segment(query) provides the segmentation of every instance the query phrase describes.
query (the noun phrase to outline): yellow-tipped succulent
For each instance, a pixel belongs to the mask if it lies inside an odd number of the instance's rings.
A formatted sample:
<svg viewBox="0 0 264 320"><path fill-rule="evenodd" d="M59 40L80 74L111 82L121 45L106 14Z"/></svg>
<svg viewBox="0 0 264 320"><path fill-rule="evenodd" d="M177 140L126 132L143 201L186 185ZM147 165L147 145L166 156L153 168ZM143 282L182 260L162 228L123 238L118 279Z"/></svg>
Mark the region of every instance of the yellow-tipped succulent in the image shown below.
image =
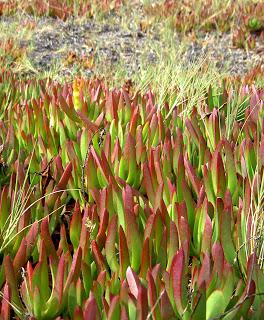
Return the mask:
<svg viewBox="0 0 264 320"><path fill-rule="evenodd" d="M81 111L82 106L80 100L80 95L81 83L79 79L77 78L75 78L73 82L73 102L75 109L79 111L80 109Z"/></svg>

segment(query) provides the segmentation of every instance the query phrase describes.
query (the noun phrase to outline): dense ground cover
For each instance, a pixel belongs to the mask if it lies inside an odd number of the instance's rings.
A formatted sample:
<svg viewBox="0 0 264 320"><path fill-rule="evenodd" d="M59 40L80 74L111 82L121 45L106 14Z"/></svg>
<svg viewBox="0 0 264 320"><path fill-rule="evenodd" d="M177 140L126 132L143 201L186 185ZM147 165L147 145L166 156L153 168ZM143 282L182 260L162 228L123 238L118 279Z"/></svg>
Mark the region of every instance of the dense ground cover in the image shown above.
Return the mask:
<svg viewBox="0 0 264 320"><path fill-rule="evenodd" d="M22 48L18 44L21 39L27 42L24 48L27 61L34 61L34 49L30 58L27 46L32 35L29 29L51 20L36 16L53 15L66 21L52 21L59 28L73 30L73 35L62 39L76 39L85 33L85 23L98 30L104 40L101 24L109 26L112 39L118 35L126 37L119 28L113 36L109 20L127 16L127 12L139 2L127 4L122 1L61 1L33 2L2 1L0 8L6 41L19 21L26 21L26 29L22 28L12 41L7 41L1 56L0 97L0 318L6 319L261 319L264 310L263 237L264 158L263 69L260 51L263 22L259 7L251 1L228 2L221 8L218 1L208 1L206 6L194 6L194 1L162 1L142 1L139 12L148 12L146 17L140 16L138 21L142 34L136 36L146 51L151 47L157 58L151 67L135 69L131 74L125 73L123 67L110 61L113 73L100 67L100 57L94 58L98 67L92 75L70 70L68 76L47 69L47 64L43 69L17 68ZM234 27L242 16L244 21L238 25L256 47L252 46L246 57L255 54L257 59L252 61L253 69L239 67L235 73L221 65L216 66L211 59L188 58L188 51L175 45L175 27L181 39L191 47L199 29L216 32L217 37L224 38L226 29L232 30L229 36L233 37ZM34 13L19 20L13 15L19 10ZM68 20L74 15L83 22L75 24ZM235 52L243 55L250 42ZM63 55L58 61L58 71L63 63ZM75 57L75 62L78 67L84 63ZM118 77L113 77L118 67L121 71ZM155 30L162 27L157 40ZM51 42L56 40L50 30ZM113 16L106 18L110 11Z"/></svg>

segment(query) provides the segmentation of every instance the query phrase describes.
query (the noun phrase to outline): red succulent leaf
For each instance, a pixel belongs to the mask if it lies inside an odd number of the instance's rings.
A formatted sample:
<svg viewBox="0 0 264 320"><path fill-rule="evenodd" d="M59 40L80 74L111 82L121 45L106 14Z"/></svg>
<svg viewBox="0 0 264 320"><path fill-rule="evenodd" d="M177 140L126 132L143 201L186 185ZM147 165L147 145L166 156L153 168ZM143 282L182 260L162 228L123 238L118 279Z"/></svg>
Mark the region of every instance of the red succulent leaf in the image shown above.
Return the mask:
<svg viewBox="0 0 264 320"><path fill-rule="evenodd" d="M225 193L224 198L224 209L229 210L230 210L230 211L232 215L232 207L233 209L232 200L231 194L229 190L228 189Z"/></svg>
<svg viewBox="0 0 264 320"><path fill-rule="evenodd" d="M129 289L127 281L125 279L121 281L120 296L120 300L122 304L126 304L128 303Z"/></svg>
<svg viewBox="0 0 264 320"><path fill-rule="evenodd" d="M98 130L100 127L102 122L103 122L105 115L104 111L103 113L102 111L97 118L95 120L93 126L94 124L93 130L91 127L91 131L93 132L97 132L94 130Z"/></svg>
<svg viewBox="0 0 264 320"><path fill-rule="evenodd" d="M157 113L158 120L159 136L159 141L163 141L165 137L164 119L163 119L162 115L161 110L158 110Z"/></svg>
<svg viewBox="0 0 264 320"><path fill-rule="evenodd" d="M232 230L231 221L232 223L231 208L230 203L228 199L231 198L226 196L225 199L225 206L220 218L220 236L221 242L226 260L232 265L233 265L236 258L236 252L232 236Z"/></svg>
<svg viewBox="0 0 264 320"><path fill-rule="evenodd" d="M144 185L148 198L152 205L156 204L155 203L155 195L152 182L150 171L147 163L144 163L143 166L143 177Z"/></svg>
<svg viewBox="0 0 264 320"><path fill-rule="evenodd" d="M190 247L189 249L190 243L190 229L187 221L183 214L182 216L178 216L178 229L181 246L183 248L185 256L186 262L189 257L189 253Z"/></svg>
<svg viewBox="0 0 264 320"><path fill-rule="evenodd" d="M100 220L100 225L96 239L96 241L101 249L102 248L103 248L105 244L106 237L105 233L108 225L109 218L109 214L107 210L105 208L102 215L102 216Z"/></svg>
<svg viewBox="0 0 264 320"><path fill-rule="evenodd" d="M95 320L99 319L98 318L98 309L96 300L94 296L91 291L89 298L85 304L84 311L84 319Z"/></svg>
<svg viewBox="0 0 264 320"><path fill-rule="evenodd" d="M59 256L63 253L62 252L66 253L70 251L70 247L68 243L67 237L66 228L64 224L62 224L60 230L60 239L59 246L57 251L57 255Z"/></svg>
<svg viewBox="0 0 264 320"><path fill-rule="evenodd" d="M196 194L198 197L200 190L201 186L201 182L200 181L196 175L195 171L187 157L187 154L186 157L184 159L184 163L187 175Z"/></svg>
<svg viewBox="0 0 264 320"><path fill-rule="evenodd" d="M158 136L159 132L158 125L158 118L156 112L152 115L152 117L149 128L149 138L148 136L149 147L151 146L156 147L158 143Z"/></svg>
<svg viewBox="0 0 264 320"><path fill-rule="evenodd" d="M150 271L149 270L147 274L148 288L148 294L150 305L151 311L151 315L154 320L161 319L160 305L157 302L157 297L156 286L152 275Z"/></svg>
<svg viewBox="0 0 264 320"><path fill-rule="evenodd" d="M148 302L147 289L141 284L140 283L138 290L137 307L137 319L142 320L143 320L147 319L148 313Z"/></svg>
<svg viewBox="0 0 264 320"><path fill-rule="evenodd" d="M6 137L5 145L9 146L10 148L14 148L15 140L15 136L14 127L11 123L8 127L8 131Z"/></svg>
<svg viewBox="0 0 264 320"><path fill-rule="evenodd" d="M210 252L211 247L212 231L212 222L207 212L206 211L205 217L205 221L203 233L202 237L202 241L201 252L205 253L206 251ZM206 208L208 212L208 203L207 201Z"/></svg>
<svg viewBox="0 0 264 320"><path fill-rule="evenodd" d="M74 311L73 320L84 320L83 315L82 308L79 306L77 306Z"/></svg>
<svg viewBox="0 0 264 320"><path fill-rule="evenodd" d="M165 183L162 181L164 181L162 169L160 161L160 159L157 160L159 161L154 161L154 166L157 179L158 185L161 184Z"/></svg>
<svg viewBox="0 0 264 320"><path fill-rule="evenodd" d="M242 293L241 297L236 304L237 308L234 313L235 317L239 319L242 318L248 318L248 313L250 308L253 303L255 298L256 286L254 280L250 280L245 288L243 293Z"/></svg>
<svg viewBox="0 0 264 320"><path fill-rule="evenodd" d="M205 190L205 189L204 185L202 185L198 196L196 208L197 208L201 207L204 201L206 195Z"/></svg>
<svg viewBox="0 0 264 320"><path fill-rule="evenodd" d="M117 111L118 106L119 96L116 95L114 91L113 91L109 93L106 99L105 106L106 114L108 122L109 121L113 119L118 120L118 116Z"/></svg>
<svg viewBox="0 0 264 320"><path fill-rule="evenodd" d="M73 142L72 140L68 140L67 142L66 140L66 148L68 156L71 162L74 163L75 159L76 161L77 156L75 151Z"/></svg>
<svg viewBox="0 0 264 320"><path fill-rule="evenodd" d="M120 273L120 278L123 279L124 279L126 272L127 269L130 263L129 254L126 237L124 232L122 226L119 226L119 255Z"/></svg>
<svg viewBox="0 0 264 320"><path fill-rule="evenodd" d="M111 136L109 132L107 132L105 136L104 142L103 145L103 149L108 162L110 162L111 156Z"/></svg>
<svg viewBox="0 0 264 320"><path fill-rule="evenodd" d="M6 280L7 284L11 291L11 302L17 306L21 310L23 310L24 309L20 299L16 277L14 269L13 264L9 255L7 255L4 260L4 265Z"/></svg>
<svg viewBox="0 0 264 320"><path fill-rule="evenodd" d="M210 264L210 258L208 253L205 253L203 257L203 260L201 268L199 273L198 282L198 287L202 286L203 282L207 283L205 284L207 285L209 281L211 272Z"/></svg>
<svg viewBox="0 0 264 320"><path fill-rule="evenodd" d="M33 269L32 265L28 260L27 267L27 273L29 285L29 289L32 294L33 290Z"/></svg>
<svg viewBox="0 0 264 320"><path fill-rule="evenodd" d="M72 282L76 282L79 277L81 269L82 255L82 250L79 246L76 252L73 257L72 264L67 278L66 282L64 286L64 292L68 292L67 291Z"/></svg>
<svg viewBox="0 0 264 320"><path fill-rule="evenodd" d="M156 191L154 203L153 207L154 211L155 212L160 206L161 200L162 202L163 191L163 187L164 187L163 183L160 183L158 186L157 190Z"/></svg>
<svg viewBox="0 0 264 320"><path fill-rule="evenodd" d="M160 208L161 218L163 223L166 227L168 230L170 225L171 219L169 215L168 212L166 205L163 200L162 198L160 204L159 210Z"/></svg>
<svg viewBox="0 0 264 320"><path fill-rule="evenodd" d="M105 314L108 315L109 310L109 306L105 298L106 297L102 297L102 302Z"/></svg>
<svg viewBox="0 0 264 320"><path fill-rule="evenodd" d="M226 190L226 182L225 171L221 155L219 149L219 144L216 150L213 154L211 166L212 177L212 181L214 190L216 196L223 197Z"/></svg>
<svg viewBox="0 0 264 320"><path fill-rule="evenodd" d="M36 220L32 225L29 231L26 236L27 248L27 256L29 256L32 251L35 244L36 239L38 234L38 223Z"/></svg>
<svg viewBox="0 0 264 320"><path fill-rule="evenodd" d="M82 120L85 125L85 127L89 130L90 130L94 133L98 131L99 127L98 127L103 118L104 114L98 115L100 116L96 119L96 123L91 122L90 119L85 116L85 114L80 111L77 111L76 114L81 118L79 119L78 117L78 121Z"/></svg>
<svg viewBox="0 0 264 320"><path fill-rule="evenodd" d="M109 266L112 272L117 272L119 268L119 265L116 256L115 243L116 245L116 236L118 224L118 219L117 215L114 215L110 221L108 228L108 230L105 245L105 249L106 259Z"/></svg>
<svg viewBox="0 0 264 320"><path fill-rule="evenodd" d="M140 281L137 275L132 269L131 267L128 267L126 273L126 278L129 288L129 289L131 293L135 298L136 299L138 299L139 291Z"/></svg>
<svg viewBox="0 0 264 320"><path fill-rule="evenodd" d="M160 294L160 305L161 315L161 319L172 319L176 316L170 301L167 293L166 290L163 289L161 293Z"/></svg>
<svg viewBox="0 0 264 320"><path fill-rule="evenodd" d="M170 276L172 284L174 298L177 309L180 314L183 314L187 301L186 302L187 296L186 292L187 290L187 280L185 272L185 263L186 265L184 250L181 248L175 255L172 261L172 263L170 271Z"/></svg>
<svg viewBox="0 0 264 320"><path fill-rule="evenodd" d="M80 237L80 246L84 252L88 244L88 230L86 224L88 216L89 211L88 207L85 207L83 216L82 221L82 227Z"/></svg>
<svg viewBox="0 0 264 320"><path fill-rule="evenodd" d="M131 118L129 126L129 134L130 134L134 137L136 136L136 132L138 119L139 115L139 107L137 106L134 110L132 115Z"/></svg>
<svg viewBox="0 0 264 320"><path fill-rule="evenodd" d="M9 285L6 283L4 287L3 294L3 298L1 304L1 319L5 320L9 320L10 319L11 307L11 303L10 305L11 299L11 291Z"/></svg>
<svg viewBox="0 0 264 320"><path fill-rule="evenodd" d="M111 159L111 163L114 163L116 159L117 160L120 160L121 154L121 149L119 140L118 138L115 142L115 144L112 152Z"/></svg>
<svg viewBox="0 0 264 320"><path fill-rule="evenodd" d="M17 252L13 262L14 272L17 274L21 267L23 267L27 262L28 257L26 253L27 249L27 242L24 237L21 242L20 246Z"/></svg>
<svg viewBox="0 0 264 320"><path fill-rule="evenodd" d="M93 90L91 94L91 95L93 102L95 102L99 103L100 96L102 93L102 88L101 84L99 84L96 89Z"/></svg>
<svg viewBox="0 0 264 320"><path fill-rule="evenodd" d="M124 202L124 207L125 211L132 213L133 211L134 203L133 199L133 195L132 188L128 185L126 185L125 188L122 193Z"/></svg>
<svg viewBox="0 0 264 320"><path fill-rule="evenodd" d="M167 256L167 229L162 225L163 226L158 228L161 230L156 229L155 237L157 257L156 262L161 264L161 265L163 269L166 268ZM157 245L158 244L160 245Z"/></svg>
<svg viewBox="0 0 264 320"><path fill-rule="evenodd" d="M144 241L142 252L141 265L140 274L140 278L141 276L144 280L146 278L147 272L149 269L151 265L151 258L150 247L149 238L146 238Z"/></svg>
<svg viewBox="0 0 264 320"><path fill-rule="evenodd" d="M156 216L155 213L151 213L153 214L149 215L148 219L145 226L144 235L144 239L148 238L152 238L153 231L154 227L155 217Z"/></svg>
<svg viewBox="0 0 264 320"><path fill-rule="evenodd" d="M93 256L95 260L98 272L102 271L107 270L106 263L104 258L95 240L93 240L92 243L92 250Z"/></svg>
<svg viewBox="0 0 264 320"><path fill-rule="evenodd" d="M199 138L198 134L195 129L191 120L187 118L185 122L186 127L189 132L190 135L196 144L198 148L199 145Z"/></svg>
<svg viewBox="0 0 264 320"><path fill-rule="evenodd" d="M219 243L214 243L212 247L212 255L214 263L213 269L213 273L217 273L217 276L221 279L222 277L224 265L224 253L222 247Z"/></svg>
<svg viewBox="0 0 264 320"><path fill-rule="evenodd" d="M128 109L131 108L131 103L130 98L128 92L124 89L122 89L122 95L124 99L126 106Z"/></svg>
<svg viewBox="0 0 264 320"><path fill-rule="evenodd" d="M65 264L65 260L63 254L60 258L57 271L55 283L54 288L54 293L58 299L58 303L61 304L62 302L63 297L64 281Z"/></svg>
<svg viewBox="0 0 264 320"><path fill-rule="evenodd" d="M75 110L74 109L70 107L62 95L59 95L58 97L60 104L60 106L66 115L73 121L79 123L80 121L80 120Z"/></svg>
<svg viewBox="0 0 264 320"><path fill-rule="evenodd" d="M187 221L188 221L188 217L186 204L183 200L183 202L178 203L177 202L175 206L177 214L177 221L179 225L180 221L181 217L182 217Z"/></svg>
<svg viewBox="0 0 264 320"><path fill-rule="evenodd" d="M125 306L123 304L121 307L121 314L120 319L125 320L129 320L128 314Z"/></svg>
<svg viewBox="0 0 264 320"><path fill-rule="evenodd" d="M54 261L58 262L58 258L55 247L53 243L52 239L49 232L49 226L48 217L46 217L46 218L42 220L41 227L41 236L44 242L46 251L48 256L52 256L54 260Z"/></svg>
<svg viewBox="0 0 264 320"><path fill-rule="evenodd" d="M170 229L168 245L168 262L167 267L168 269L171 264L172 260L176 250L176 252L177 252L179 248L179 239L177 229L175 222L171 221L170 224Z"/></svg>
<svg viewBox="0 0 264 320"><path fill-rule="evenodd" d="M109 182L109 177L113 178L112 179L112 183L115 183L115 180L111 171L109 164L105 155L104 151L102 149L101 156L101 160L99 157L97 153L93 147L92 145L91 149L91 153L95 161L95 162L100 169L102 174L103 174L105 179Z"/></svg>
<svg viewBox="0 0 264 320"><path fill-rule="evenodd" d="M256 124L258 121L259 117L259 113L261 109L261 106L263 106L263 102L261 99L261 98L256 89L255 90L253 86L253 91L254 91L250 96L250 117Z"/></svg>
<svg viewBox="0 0 264 320"><path fill-rule="evenodd" d="M247 263L247 277L248 279L252 279L254 274L257 263L257 257L255 253L252 253L249 257Z"/></svg>
<svg viewBox="0 0 264 320"><path fill-rule="evenodd" d="M57 199L61 196L62 192L58 192L61 190L64 190L66 187L69 180L70 180L73 167L72 163L69 163L66 167L61 178L56 186L53 191L53 193L49 198L47 201L47 203L49 207L53 207Z"/></svg>
<svg viewBox="0 0 264 320"><path fill-rule="evenodd" d="M182 154L183 150L183 136L181 130L178 128L176 128L176 137L173 144L173 165L175 175L177 172L178 163L180 154Z"/></svg>
<svg viewBox="0 0 264 320"><path fill-rule="evenodd" d="M106 278L107 275L106 270L101 271L98 275L97 280L96 278L97 284L98 284L102 287L104 287L105 286Z"/></svg>
<svg viewBox="0 0 264 320"><path fill-rule="evenodd" d="M77 250L79 243L81 230L82 224L82 218L80 209L80 205L78 201L75 204L74 210L73 213L70 224L70 238L75 250Z"/></svg>

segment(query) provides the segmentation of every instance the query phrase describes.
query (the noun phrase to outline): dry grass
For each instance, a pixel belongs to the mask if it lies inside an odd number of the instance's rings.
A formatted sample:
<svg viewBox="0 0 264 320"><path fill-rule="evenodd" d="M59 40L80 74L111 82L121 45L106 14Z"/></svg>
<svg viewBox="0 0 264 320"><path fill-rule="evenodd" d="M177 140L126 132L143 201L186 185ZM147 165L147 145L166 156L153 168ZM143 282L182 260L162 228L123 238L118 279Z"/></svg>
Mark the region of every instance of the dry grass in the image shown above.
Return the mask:
<svg viewBox="0 0 264 320"><path fill-rule="evenodd" d="M168 20L172 28L180 31L187 32L195 29L209 31L213 29L224 31L230 30L240 24L249 16L256 16L263 20L263 16L261 13L261 9L263 9L263 1L259 0L225 0L221 1L217 0L181 0L177 1L169 0L163 1L147 1L144 5L144 9L148 18L152 16L156 18L155 22L166 19Z"/></svg>
<svg viewBox="0 0 264 320"><path fill-rule="evenodd" d="M93 1L85 0L76 0L78 1L70 0L13 0L2 0L0 3L0 14L13 14L19 11L40 16L44 15L46 16L57 17L64 20L73 15L78 16L87 15L91 17L99 13L108 12L112 10L118 9L124 1L122 0L91 0Z"/></svg>
<svg viewBox="0 0 264 320"><path fill-rule="evenodd" d="M225 69L218 71L212 63L208 64L205 59L196 67L195 63L188 66L181 56L185 45L187 46L193 38L183 37L182 41L183 45L182 50L175 48L173 37L174 27L185 31L195 28L199 29L208 26L209 21L211 27L221 29L221 23L225 22L228 27L238 19L238 8L243 7L245 12L255 4L261 1L251 1L247 0L237 1L225 0L221 1L217 0L153 1L101 1L97 0L91 1L74 1L70 0L44 1L33 0L29 1L22 1L14 0L10 1L4 0L5 8L2 12L9 13L19 10L41 14L39 2L43 2L48 10L41 12L46 15L53 15L54 11L50 10L55 3L65 5L66 11L70 8L69 14L84 14L86 10L80 11L81 7L89 3L91 7L86 13L90 16L96 14L96 19L102 19L106 23L115 23L110 16L106 20L100 13L110 11L118 8L124 30L132 20L134 29L141 27L151 33L153 28L157 30L162 42L162 51L159 46L155 48L150 36L147 45L142 51L141 66L140 70L132 76L128 74L125 60L121 58L119 63L108 65L99 58L95 60L78 57L73 58L69 55L65 60L54 63L48 71L37 71L29 57L32 47L31 42L34 29L34 19L24 23L22 19L14 19L13 23L0 21L0 50L1 54L0 63L0 69L7 68L17 73L24 74L30 74L40 78L50 77L58 81L72 80L77 75L84 76L83 71L88 68L93 70L94 76L102 78L112 87L121 86L126 80L132 80L137 90L144 92L151 87L158 97L158 103L161 107L166 100L173 106L186 101L186 95L192 97L188 102L189 107L198 101L195 97L203 95L205 87L210 83L217 83L227 74ZM146 58L149 48L154 50L157 60L155 64L150 65ZM145 19L141 16L135 4L142 4L145 11ZM61 70L67 68L67 62L71 67L67 76L62 76ZM26 40L30 44L22 48L20 43ZM61 48L65 53L67 48ZM85 63L91 64L86 68ZM47 31L45 27L41 31Z"/></svg>

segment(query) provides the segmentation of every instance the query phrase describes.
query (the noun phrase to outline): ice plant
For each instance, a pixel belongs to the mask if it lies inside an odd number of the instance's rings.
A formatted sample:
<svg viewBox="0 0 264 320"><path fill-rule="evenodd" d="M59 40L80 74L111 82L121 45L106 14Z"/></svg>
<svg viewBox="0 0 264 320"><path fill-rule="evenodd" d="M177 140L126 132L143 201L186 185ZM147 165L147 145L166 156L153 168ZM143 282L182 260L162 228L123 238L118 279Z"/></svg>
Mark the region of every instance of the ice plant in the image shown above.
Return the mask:
<svg viewBox="0 0 264 320"><path fill-rule="evenodd" d="M26 84L10 75L3 73L0 77L1 121L0 143L4 145L1 156L11 175L1 188L0 215L1 244L5 244L1 254L0 272L1 298L0 314L5 319L10 319L14 311L19 319L28 316L39 319L55 318L72 319L216 319L222 317L227 319L260 318L263 311L263 225L262 221L263 197L263 90L250 86L231 89L226 82L217 96L211 87L202 104L188 111L157 106L153 93L129 95L125 90L109 90L102 81L81 79L72 84L60 85L51 81L30 81ZM4 241L5 227L13 219L9 212L12 205L16 224L11 223L8 239ZM15 184L22 192L14 195Z"/></svg>

